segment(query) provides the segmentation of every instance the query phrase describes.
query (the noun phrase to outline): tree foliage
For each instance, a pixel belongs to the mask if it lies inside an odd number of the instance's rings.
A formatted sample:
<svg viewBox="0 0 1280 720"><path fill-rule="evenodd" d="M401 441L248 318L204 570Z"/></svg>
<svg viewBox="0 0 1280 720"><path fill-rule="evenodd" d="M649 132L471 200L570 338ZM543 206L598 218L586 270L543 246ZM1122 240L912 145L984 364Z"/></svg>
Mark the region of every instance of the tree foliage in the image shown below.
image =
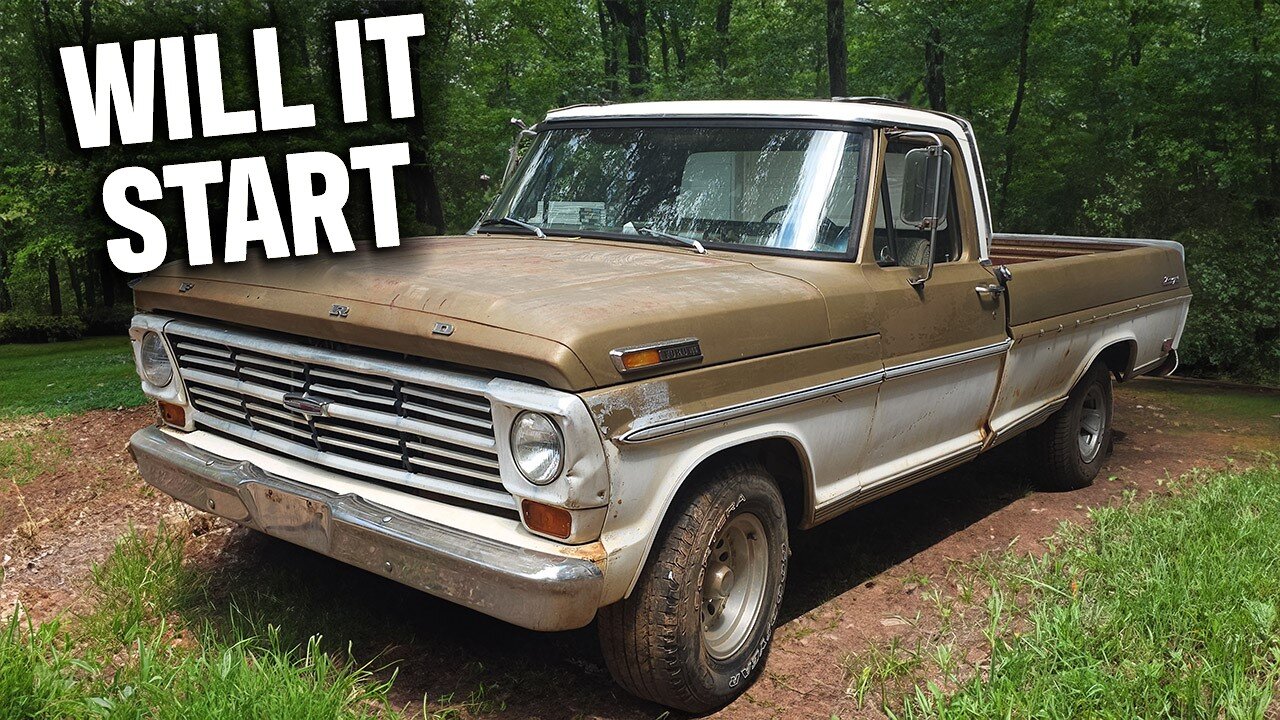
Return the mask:
<svg viewBox="0 0 1280 720"><path fill-rule="evenodd" d="M969 117L979 133L998 228L1010 231L1173 238L1185 243L1195 299L1183 349L1185 367L1194 373L1280 381L1280 4L1275 0L532 0L280 0L117 2L98 0L0 0L0 247L0 308L46 312L64 302L85 310L123 299L121 282L101 256L112 230L95 207L101 180L113 168L257 153L277 158L289 151L408 139L414 153L402 204L402 229L423 232L466 230L484 209L493 191L480 176L500 177L513 132L509 119L537 120L552 106L642 99L821 98L839 94L884 96ZM221 40L229 107L252 106L250 28L280 27L287 93L317 104L318 126L312 131L209 142L196 140L83 153L68 142L66 107L54 62L57 46L216 31ZM413 120L345 126L335 112L334 19L424 11L429 29L415 54L422 113Z"/></svg>

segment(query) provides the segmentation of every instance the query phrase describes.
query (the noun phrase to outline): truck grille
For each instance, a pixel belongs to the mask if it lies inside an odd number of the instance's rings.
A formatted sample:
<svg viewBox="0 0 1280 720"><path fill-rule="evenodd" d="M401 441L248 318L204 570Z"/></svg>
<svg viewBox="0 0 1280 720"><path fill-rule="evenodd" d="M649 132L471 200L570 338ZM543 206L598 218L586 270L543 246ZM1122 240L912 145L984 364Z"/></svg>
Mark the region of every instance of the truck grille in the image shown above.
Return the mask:
<svg viewBox="0 0 1280 720"><path fill-rule="evenodd" d="M503 515L515 513L515 501L501 483L490 402L482 391L487 381L479 377L392 360L318 348L270 336L174 321L165 330L194 409L193 422L202 427L352 476L426 496ZM322 415L306 415L285 406L286 394L302 395L325 404Z"/></svg>

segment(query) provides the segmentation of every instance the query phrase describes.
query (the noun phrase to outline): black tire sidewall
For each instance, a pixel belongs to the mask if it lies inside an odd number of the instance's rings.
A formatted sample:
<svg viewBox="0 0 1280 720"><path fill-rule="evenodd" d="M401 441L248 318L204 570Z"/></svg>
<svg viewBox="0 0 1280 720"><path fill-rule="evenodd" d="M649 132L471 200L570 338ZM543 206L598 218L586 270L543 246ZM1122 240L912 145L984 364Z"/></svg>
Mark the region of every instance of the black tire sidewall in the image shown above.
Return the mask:
<svg viewBox="0 0 1280 720"><path fill-rule="evenodd" d="M717 704L727 703L748 688L759 674L767 658L784 591L789 551L785 513L781 497L772 481L761 473L742 473L710 486L712 512L698 530L698 548L694 555L700 562L691 565L686 579L688 591L680 601L692 605L681 614L685 619L680 633L687 641L682 644L684 652L683 663L686 669L694 670L708 701ZM742 648L731 657L721 660L711 657L703 647L700 610L702 581L712 554L712 541L730 520L742 513L754 513L765 530L769 559L768 577L761 617Z"/></svg>
<svg viewBox="0 0 1280 720"><path fill-rule="evenodd" d="M1091 387L1097 386L1101 391L1103 400L1104 420L1104 428L1099 449L1091 461L1086 462L1080 454L1078 443L1074 446L1073 457L1077 466L1077 475L1085 484L1097 475L1108 454L1112 435L1112 386L1108 370L1101 366L1095 366L1080 385L1076 394L1071 400L1071 418L1070 427L1073 438L1078 436L1081 426L1084 402Z"/></svg>

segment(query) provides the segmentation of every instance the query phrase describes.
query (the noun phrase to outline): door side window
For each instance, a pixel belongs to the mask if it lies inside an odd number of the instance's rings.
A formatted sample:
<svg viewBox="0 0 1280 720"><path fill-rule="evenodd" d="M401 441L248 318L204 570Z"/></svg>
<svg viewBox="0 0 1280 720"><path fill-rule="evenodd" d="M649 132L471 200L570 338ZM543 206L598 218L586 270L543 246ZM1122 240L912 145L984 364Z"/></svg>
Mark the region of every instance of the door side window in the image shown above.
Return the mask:
<svg viewBox="0 0 1280 720"><path fill-rule="evenodd" d="M901 142L891 142L886 150L874 224L873 249L875 261L882 267L919 266L927 264L930 232L903 220L900 213L906 152L920 145ZM955 261L961 254L961 239L955 223L957 212L954 177L947 179L951 186L950 199L943 219L938 226L934 251L934 264Z"/></svg>

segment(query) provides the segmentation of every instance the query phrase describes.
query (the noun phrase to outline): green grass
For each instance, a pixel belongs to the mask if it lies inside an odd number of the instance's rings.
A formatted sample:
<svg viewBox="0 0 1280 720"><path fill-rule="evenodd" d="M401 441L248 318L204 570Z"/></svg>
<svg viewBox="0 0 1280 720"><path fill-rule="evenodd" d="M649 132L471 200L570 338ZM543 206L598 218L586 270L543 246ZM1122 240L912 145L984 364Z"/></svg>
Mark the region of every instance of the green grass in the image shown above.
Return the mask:
<svg viewBox="0 0 1280 720"><path fill-rule="evenodd" d="M400 717L385 699L391 680L378 680L368 665L356 664L348 655L322 650L319 636L297 646L284 643L277 628L268 626L259 633L247 631L228 641L209 640L217 635L179 625L174 612L197 590L195 575L182 570L182 541L162 530L153 537L133 533L120 540L110 560L94 572L95 610L65 626L53 622L33 628L16 615L0 628L0 720L47 718L155 718L160 720L349 718Z"/></svg>
<svg viewBox="0 0 1280 720"><path fill-rule="evenodd" d="M1011 718L1264 718L1273 704L1280 675L1280 469L1272 467L1184 479L1171 485L1172 497L1095 510L1091 527L1066 526L1054 537L1052 549L1040 559L1009 554L976 571L985 574L992 590L966 609L968 630L987 640L988 662L965 669L955 662L947 642L938 641L892 655L849 661L850 695L856 698L878 689L887 714L900 717ZM953 639L966 631L955 623L933 637ZM906 667L915 677L902 688L898 680Z"/></svg>
<svg viewBox="0 0 1280 720"><path fill-rule="evenodd" d="M57 343L0 345L0 418L43 413L52 416L75 413L93 409L136 406L145 402L134 367L129 339L120 337L109 337Z"/></svg>
<svg viewBox="0 0 1280 720"><path fill-rule="evenodd" d="M1209 418L1217 418L1234 421L1273 423L1280 432L1280 392L1175 382L1138 382L1132 386L1134 391L1146 399Z"/></svg>
<svg viewBox="0 0 1280 720"><path fill-rule="evenodd" d="M62 434L54 430L18 429L8 437L0 437L0 480L6 481L0 487L0 493L11 484L24 485L60 461L70 457L72 450L66 443Z"/></svg>

